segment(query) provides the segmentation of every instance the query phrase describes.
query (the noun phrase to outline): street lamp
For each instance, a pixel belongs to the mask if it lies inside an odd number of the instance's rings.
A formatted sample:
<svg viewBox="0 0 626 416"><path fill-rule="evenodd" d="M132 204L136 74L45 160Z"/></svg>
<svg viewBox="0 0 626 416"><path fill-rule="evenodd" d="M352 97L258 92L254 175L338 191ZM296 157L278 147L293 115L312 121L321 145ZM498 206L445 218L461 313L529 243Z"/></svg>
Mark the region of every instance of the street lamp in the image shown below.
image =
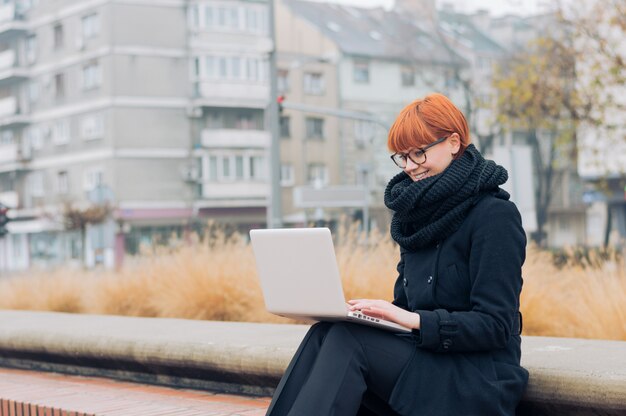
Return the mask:
<svg viewBox="0 0 626 416"><path fill-rule="evenodd" d="M282 227L282 204L280 178L281 165L280 154L279 122L278 105L277 66L276 62L277 56L277 52L275 25L274 0L269 0L269 28L272 48L269 54L270 99L268 108L269 112L268 117L269 129L271 134L270 155L270 195L267 213L267 228L278 228Z"/></svg>

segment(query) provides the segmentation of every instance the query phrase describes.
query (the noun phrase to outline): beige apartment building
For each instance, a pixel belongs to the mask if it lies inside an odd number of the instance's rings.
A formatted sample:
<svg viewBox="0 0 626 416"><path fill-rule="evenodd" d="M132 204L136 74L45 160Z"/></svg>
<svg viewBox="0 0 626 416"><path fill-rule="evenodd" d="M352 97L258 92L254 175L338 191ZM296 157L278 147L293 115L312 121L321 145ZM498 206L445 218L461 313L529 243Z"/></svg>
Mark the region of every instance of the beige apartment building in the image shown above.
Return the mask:
<svg viewBox="0 0 626 416"><path fill-rule="evenodd" d="M292 0L280 0L276 15L279 58L280 85L287 85L286 102L302 103L304 108L326 107L330 110L322 116L300 111L284 110L295 132L304 133L304 139L294 141L284 140L281 147L283 163L296 163L297 159L305 160L309 166L323 163L328 173L320 179L311 170L305 171L302 165L299 178L296 170L296 185L318 181L325 185L347 187L352 191L360 189L368 196L366 206L354 206L333 212L325 212L328 220L342 212L350 218L362 220L364 216L369 216L374 227L386 228L391 215L383 204L382 196L386 182L399 171L391 161L386 146L387 131L402 108L414 99L433 91L443 91L454 97L459 91L452 79L455 69L466 64L460 56L446 48L428 26L419 27L401 10L366 9L334 4ZM307 139L307 132L314 128L315 118L319 118L324 127L324 140ZM285 193L286 208L289 196ZM342 198L339 191L334 197Z"/></svg>

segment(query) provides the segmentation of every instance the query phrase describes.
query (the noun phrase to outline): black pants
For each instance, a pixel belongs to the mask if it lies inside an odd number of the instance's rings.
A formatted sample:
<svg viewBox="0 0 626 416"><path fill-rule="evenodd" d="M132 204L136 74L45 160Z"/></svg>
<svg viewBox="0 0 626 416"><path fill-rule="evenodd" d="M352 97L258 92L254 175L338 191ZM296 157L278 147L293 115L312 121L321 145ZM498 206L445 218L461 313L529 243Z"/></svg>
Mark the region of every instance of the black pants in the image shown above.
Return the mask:
<svg viewBox="0 0 626 416"><path fill-rule="evenodd" d="M387 404L395 383L416 348L410 338L396 335L390 332L358 324L344 322L332 323L323 322L313 325L304 338L279 384L267 413L268 416L345 416L396 415Z"/></svg>

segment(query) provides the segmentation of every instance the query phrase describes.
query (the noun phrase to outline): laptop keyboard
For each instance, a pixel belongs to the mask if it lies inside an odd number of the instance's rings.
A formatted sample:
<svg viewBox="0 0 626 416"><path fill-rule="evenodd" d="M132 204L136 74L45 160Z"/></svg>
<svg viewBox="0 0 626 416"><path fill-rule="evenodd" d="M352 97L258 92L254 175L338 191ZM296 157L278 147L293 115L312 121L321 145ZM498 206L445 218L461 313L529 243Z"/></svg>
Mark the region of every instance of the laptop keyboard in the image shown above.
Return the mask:
<svg viewBox="0 0 626 416"><path fill-rule="evenodd" d="M380 319L365 315L359 312L351 312L352 316L359 319L367 320L373 322L381 322L381 320Z"/></svg>

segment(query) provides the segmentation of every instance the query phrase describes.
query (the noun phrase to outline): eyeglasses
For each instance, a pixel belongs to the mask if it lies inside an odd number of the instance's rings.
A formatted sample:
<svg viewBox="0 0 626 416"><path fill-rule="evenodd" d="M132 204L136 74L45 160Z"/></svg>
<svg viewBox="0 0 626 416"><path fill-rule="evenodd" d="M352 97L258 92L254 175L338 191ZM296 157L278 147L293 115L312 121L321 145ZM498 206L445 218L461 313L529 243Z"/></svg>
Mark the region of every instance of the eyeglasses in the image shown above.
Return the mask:
<svg viewBox="0 0 626 416"><path fill-rule="evenodd" d="M390 156L392 160L398 167L402 169L406 168L407 164L407 158L411 160L415 165L420 165L426 162L426 150L446 140L450 136L446 136L435 141L420 149L414 149L407 153L395 153Z"/></svg>

